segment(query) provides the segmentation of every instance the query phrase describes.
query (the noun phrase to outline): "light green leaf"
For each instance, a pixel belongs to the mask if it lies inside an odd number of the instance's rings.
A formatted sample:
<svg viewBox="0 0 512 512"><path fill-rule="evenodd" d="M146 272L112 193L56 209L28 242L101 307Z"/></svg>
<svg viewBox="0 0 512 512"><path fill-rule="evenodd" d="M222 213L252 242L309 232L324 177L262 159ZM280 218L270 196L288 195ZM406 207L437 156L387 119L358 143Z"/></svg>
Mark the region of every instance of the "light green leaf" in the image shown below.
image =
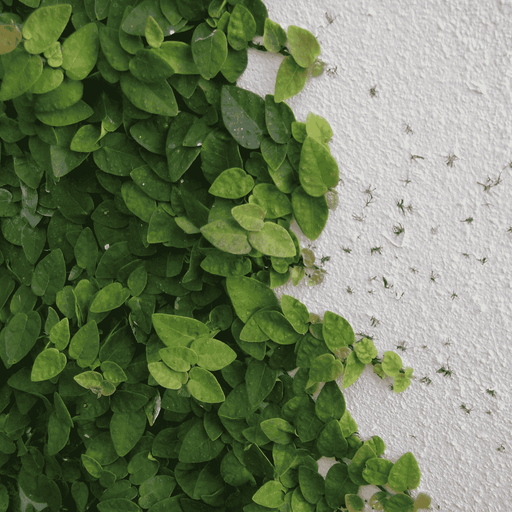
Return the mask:
<svg viewBox="0 0 512 512"><path fill-rule="evenodd" d="M393 463L389 460L383 459L377 457L366 460L366 466L362 473L363 478L369 483L375 485L379 485L384 486L388 481L388 477L392 467L393 467Z"/></svg>
<svg viewBox="0 0 512 512"><path fill-rule="evenodd" d="M276 103L280 103L285 100L288 99L297 94L303 89L307 79L308 71L298 65L292 56L287 56L282 62L277 73L274 99Z"/></svg>
<svg viewBox="0 0 512 512"><path fill-rule="evenodd" d="M287 31L288 39L287 44L294 59L298 65L304 68L309 68L314 62L321 52L321 48L315 36L307 30L296 26L290 25Z"/></svg>
<svg viewBox="0 0 512 512"><path fill-rule="evenodd" d="M123 305L130 295L130 291L122 286L120 282L116 282L108 285L104 288L100 290L94 299L90 307L90 311L93 313L101 313L110 311Z"/></svg>
<svg viewBox="0 0 512 512"><path fill-rule="evenodd" d="M360 512L364 510L365 505L363 501L358 495L354 494L348 494L345 496L346 506L349 512Z"/></svg>
<svg viewBox="0 0 512 512"><path fill-rule="evenodd" d="M253 190L253 194L249 198L249 203L255 203L265 211L267 219L274 219L286 216L292 212L292 206L286 194L282 193L275 185L267 183L258 183Z"/></svg>
<svg viewBox="0 0 512 512"><path fill-rule="evenodd" d="M208 192L215 196L230 199L237 199L245 196L253 189L254 183L254 179L241 168L232 168L224 171L218 176L211 186Z"/></svg>
<svg viewBox="0 0 512 512"><path fill-rule="evenodd" d="M263 99L255 93L230 85L223 85L221 95L221 102L222 118L227 130L242 147L249 149L258 149L263 138L268 133L265 122L265 104Z"/></svg>
<svg viewBox="0 0 512 512"><path fill-rule="evenodd" d="M250 259L239 255L229 254L222 251L213 251L208 253L207 257L202 261L200 265L202 269L211 274L227 277L240 277L246 275L251 271L252 265Z"/></svg>
<svg viewBox="0 0 512 512"><path fill-rule="evenodd" d="M399 370L401 370L403 366L402 360L399 355L394 352L390 351L385 351L382 363L382 368L387 375L392 377L396 377L400 374Z"/></svg>
<svg viewBox="0 0 512 512"><path fill-rule="evenodd" d="M291 108L285 103L277 103L273 95L265 95L265 115L266 125L270 136L276 143L285 144L290 140L292 133L292 127L295 120L295 116ZM268 17L267 20L273 23Z"/></svg>
<svg viewBox="0 0 512 512"><path fill-rule="evenodd" d="M287 421L281 418L271 418L260 423L260 426L263 432L272 442L285 445L291 443L295 436L295 427Z"/></svg>
<svg viewBox="0 0 512 512"><path fill-rule="evenodd" d="M178 372L186 372L190 370L191 365L197 364L197 354L192 350L183 346L178 346L174 347L168 347L159 350L159 354L163 361L172 369Z"/></svg>
<svg viewBox="0 0 512 512"><path fill-rule="evenodd" d="M33 382L37 382L51 379L61 373L65 368L67 361L66 356L54 348L49 348L42 351L36 358L33 365L31 375L31 379Z"/></svg>
<svg viewBox="0 0 512 512"><path fill-rule="evenodd" d="M232 215L242 228L248 231L258 231L263 228L264 223L265 213L257 204L245 204L234 207L231 211Z"/></svg>
<svg viewBox="0 0 512 512"><path fill-rule="evenodd" d="M340 360L335 358L332 354L322 354L314 359L311 364L309 375L310 383L319 382L324 382L335 381L343 372L343 364Z"/></svg>
<svg viewBox="0 0 512 512"><path fill-rule="evenodd" d="M200 73L194 61L190 44L179 41L164 41L157 51L159 56L168 62L168 63L174 70L176 74L195 75L199 75Z"/></svg>
<svg viewBox="0 0 512 512"><path fill-rule="evenodd" d="M36 112L35 114L38 120L47 125L57 127L69 126L80 122L90 117L94 112L92 108L82 100L80 100L71 106L65 109L48 112Z"/></svg>
<svg viewBox="0 0 512 512"><path fill-rule="evenodd" d="M362 340L354 345L354 350L357 356L357 359L362 363L366 365L371 363L372 359L377 358L378 352L372 340L368 338L363 338Z"/></svg>
<svg viewBox="0 0 512 512"><path fill-rule="evenodd" d="M222 30L214 29L207 23L201 23L195 29L192 37L191 46L192 55L197 68L204 79L209 80L217 75L221 69L228 55L227 42L226 36Z"/></svg>
<svg viewBox="0 0 512 512"><path fill-rule="evenodd" d="M360 362L357 358L355 352L351 352L347 358L345 371L342 384L342 389L346 389L356 381L364 370L365 364Z"/></svg>
<svg viewBox="0 0 512 512"><path fill-rule="evenodd" d="M88 76L97 63L100 45L98 28L96 23L89 23L71 34L64 42L62 46L62 55L63 57L62 68L66 70L67 77L73 80L83 80Z"/></svg>
<svg viewBox="0 0 512 512"><path fill-rule="evenodd" d="M304 334L309 330L309 313L305 305L297 299L289 295L284 294L281 298L281 306L285 317L291 324L297 333Z"/></svg>
<svg viewBox="0 0 512 512"><path fill-rule="evenodd" d="M233 254L248 254L252 249L247 237L247 231L242 228L234 219L221 219L209 223L201 227L201 234L213 245L223 251Z"/></svg>
<svg viewBox="0 0 512 512"><path fill-rule="evenodd" d="M397 462L393 466L388 477L388 484L393 491L398 492L403 492L407 490L415 489L419 486L421 478L421 472L417 462L412 452L407 452L399 458Z"/></svg>
<svg viewBox="0 0 512 512"><path fill-rule="evenodd" d="M273 480L267 482L257 490L257 492L252 496L252 500L256 503L264 507L272 508L276 508L280 507L283 503L284 493L284 488L280 482Z"/></svg>
<svg viewBox="0 0 512 512"><path fill-rule="evenodd" d="M128 378L123 370L119 365L112 361L105 361L101 363L101 369L103 373L104 378L109 381L113 384L116 385L121 382L126 381Z"/></svg>
<svg viewBox="0 0 512 512"><path fill-rule="evenodd" d="M252 40L256 34L256 22L250 11L243 4L237 4L230 14L227 31L228 36L227 39L230 45L233 49L238 51L247 48L247 42Z"/></svg>
<svg viewBox="0 0 512 512"><path fill-rule="evenodd" d="M261 142L261 152L263 157L271 170L275 172L283 163L286 157L287 151L287 144L280 144L276 143L273 139L269 137L265 137Z"/></svg>
<svg viewBox="0 0 512 512"><path fill-rule="evenodd" d="M280 225L269 222L265 222L262 228L258 231L249 232L248 238L249 242L253 248L266 255L286 258L296 256L296 250L295 245L287 230Z"/></svg>
<svg viewBox="0 0 512 512"><path fill-rule="evenodd" d="M339 169L335 160L329 152L328 148L309 135L304 142L302 147L300 159L299 176L300 182L304 190L310 195L314 197L321 197L331 188L335 187L338 183L339 179Z"/></svg>
<svg viewBox="0 0 512 512"><path fill-rule="evenodd" d="M65 28L71 15L72 10L72 6L67 4L61 4L42 7L32 12L23 25L23 36L25 40L25 48L28 53L37 54L44 52L53 42L57 41Z"/></svg>
<svg viewBox="0 0 512 512"><path fill-rule="evenodd" d="M30 92L37 94L43 94L55 89L61 84L64 78L64 74L61 69L53 69L50 67L44 67L42 73L36 82L31 86Z"/></svg>
<svg viewBox="0 0 512 512"><path fill-rule="evenodd" d="M100 149L99 141L102 136L100 128L97 126L89 124L81 127L79 129L71 141L70 148L72 151L88 153Z"/></svg>
<svg viewBox="0 0 512 512"><path fill-rule="evenodd" d="M87 371L80 374L74 376L73 379L81 386L87 389L90 389L93 393L97 394L99 399L102 396L109 396L113 394L116 389L114 385L110 382L104 380L101 374L97 372L91 371Z"/></svg>
<svg viewBox="0 0 512 512"><path fill-rule="evenodd" d="M330 311L327 311L324 316L322 328L322 334L326 344L331 351L336 355L338 350L343 347L347 347L355 344L355 336L352 328L346 319Z"/></svg>
<svg viewBox="0 0 512 512"><path fill-rule="evenodd" d="M148 43L151 47L155 48L159 48L161 44L164 40L164 36L163 32L161 28L152 16L148 16L146 25L145 30L145 36Z"/></svg>
<svg viewBox="0 0 512 512"><path fill-rule="evenodd" d="M396 393L402 392L406 389L407 389L411 382L411 381L405 374L399 373L398 375L394 377L393 386L393 391Z"/></svg>
<svg viewBox="0 0 512 512"><path fill-rule="evenodd" d="M208 371L202 368L194 367L189 371L189 379L187 383L187 387L193 397L202 402L209 403L219 403L224 402L225 396L220 385L214 375Z"/></svg>
<svg viewBox="0 0 512 512"><path fill-rule="evenodd" d="M57 350L63 350L67 347L70 340L69 320L68 318L64 318L61 320L52 327L49 333L49 337L50 341L54 344Z"/></svg>
<svg viewBox="0 0 512 512"><path fill-rule="evenodd" d="M332 130L327 120L320 116L310 112L307 117L305 128L308 136L312 137L319 141L320 143L324 144L328 143L331 139L333 135Z"/></svg>
<svg viewBox="0 0 512 512"><path fill-rule="evenodd" d="M126 73L121 76L120 84L123 92L134 106L146 112L166 116L176 116L179 112L177 103L172 88L166 81L162 81L154 83L145 83L137 79L130 73Z"/></svg>
<svg viewBox="0 0 512 512"><path fill-rule="evenodd" d="M281 345L288 345L296 343L300 338L301 336L295 331L290 323L282 314L277 311L273 311L265 310L257 313L255 317L256 322L261 330L273 341Z"/></svg>
<svg viewBox="0 0 512 512"><path fill-rule="evenodd" d="M263 40L263 43L267 51L274 52L274 53L278 52L285 46L287 39L286 33L278 23L273 21L267 17L265 20Z"/></svg>
<svg viewBox="0 0 512 512"><path fill-rule="evenodd" d="M219 340L207 336L201 336L195 339L190 346L190 349L194 351L197 355L197 364L203 368L212 371L219 370L227 366L236 359L236 352L230 348L227 344Z"/></svg>
<svg viewBox="0 0 512 512"><path fill-rule="evenodd" d="M179 316L160 313L156 313L152 315L153 325L157 334L164 344L169 347L184 346L188 347L192 341L198 338L209 334L209 329L205 324L193 318Z"/></svg>

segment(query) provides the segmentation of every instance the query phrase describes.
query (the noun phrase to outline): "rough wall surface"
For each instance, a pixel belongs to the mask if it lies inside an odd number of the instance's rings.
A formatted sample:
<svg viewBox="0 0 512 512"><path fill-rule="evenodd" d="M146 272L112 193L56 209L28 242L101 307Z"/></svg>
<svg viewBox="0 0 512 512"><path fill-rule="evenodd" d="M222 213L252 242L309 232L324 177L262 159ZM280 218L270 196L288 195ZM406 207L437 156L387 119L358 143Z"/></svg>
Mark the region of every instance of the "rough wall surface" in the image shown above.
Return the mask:
<svg viewBox="0 0 512 512"><path fill-rule="evenodd" d="M432 509L445 512L510 511L512 506L512 394L510 382L512 326L512 103L511 90L512 67L511 0L350 0L264 0L271 18L285 28L293 24L313 31L322 46L321 58L330 70L309 82L302 93L287 101L300 121L305 121L309 110L326 118L334 130L330 148L340 167L339 208L330 214L325 232L313 244L300 234L302 247L313 246L316 257L331 256L322 266L328 273L323 284L315 287L285 285L276 293L293 295L321 316L328 309L346 318L357 333L372 335L381 358L386 349L398 352L406 366L413 367L415 379L406 391L398 395L389 389L390 379L381 380L367 367L358 381L344 392L348 408L357 422L362 440L378 434L388 444L384 456L393 462L410 450L415 456L423 473L420 486L412 495L426 491L433 499ZM247 70L237 84L261 95L272 94L282 56L251 50ZM324 476L333 460L324 459L320 465ZM442 367L452 371L451 377L436 372ZM362 496L367 499L378 489L371 487ZM369 90L376 85L377 94L372 98ZM401 226L405 232L393 234Z"/></svg>

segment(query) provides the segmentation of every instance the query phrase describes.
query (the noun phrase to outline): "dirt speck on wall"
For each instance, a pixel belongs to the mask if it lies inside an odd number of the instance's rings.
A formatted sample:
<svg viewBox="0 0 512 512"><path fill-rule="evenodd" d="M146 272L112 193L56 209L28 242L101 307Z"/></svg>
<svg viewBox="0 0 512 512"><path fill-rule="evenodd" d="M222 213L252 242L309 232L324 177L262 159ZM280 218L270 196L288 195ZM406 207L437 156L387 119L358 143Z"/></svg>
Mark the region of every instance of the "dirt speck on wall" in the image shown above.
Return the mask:
<svg viewBox="0 0 512 512"><path fill-rule="evenodd" d="M343 392L362 439L377 435L387 443L384 457L394 462L405 452L413 451L422 472L421 487L412 493L425 492L433 498L432 509L447 512L492 512L509 510L512 497L511 389L508 374L512 361L510 346L512 335L512 106L511 102L512 54L512 0L494 2L374 0L335 1L265 0L270 17L285 29L292 24L314 32L321 45L325 71L319 78L311 78L301 93L287 101L299 121L305 121L309 111L327 118L335 134L329 146L340 167L339 207L331 212L325 231L313 244L295 227L303 247L311 247L318 259L329 256L323 267L328 272L322 284L314 287L285 285L276 293L293 295L321 316L327 309L347 318L360 340L363 334L372 336L381 357L387 349L397 352L416 378L405 392L397 394L390 390L391 379L382 380L367 367L357 382ZM247 71L237 84L263 96L274 93L275 78L283 56L251 50ZM333 460L320 460L320 471L325 475ZM367 500L377 489L369 485L362 496Z"/></svg>

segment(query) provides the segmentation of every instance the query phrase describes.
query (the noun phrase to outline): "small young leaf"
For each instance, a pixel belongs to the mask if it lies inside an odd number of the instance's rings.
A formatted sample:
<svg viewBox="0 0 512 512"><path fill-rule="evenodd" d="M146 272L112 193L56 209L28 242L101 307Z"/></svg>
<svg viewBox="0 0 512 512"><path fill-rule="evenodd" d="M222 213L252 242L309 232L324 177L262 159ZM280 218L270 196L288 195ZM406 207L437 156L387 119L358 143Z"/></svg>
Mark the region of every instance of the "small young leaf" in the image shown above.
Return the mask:
<svg viewBox="0 0 512 512"><path fill-rule="evenodd" d="M421 472L417 462L412 452L407 452L399 458L397 462L393 466L388 477L388 484L391 489L396 492L403 492L407 490L415 489L419 486L421 478Z"/></svg>
<svg viewBox="0 0 512 512"><path fill-rule="evenodd" d="M332 354L324 354L315 358L311 363L309 378L312 383L317 382L324 382L335 381L343 372L343 364L340 360L335 358Z"/></svg>
<svg viewBox="0 0 512 512"><path fill-rule="evenodd" d="M161 28L152 16L148 16L146 25L145 30L145 36L148 43L151 47L155 48L159 48L161 44L164 40L164 36L163 32Z"/></svg>
<svg viewBox="0 0 512 512"><path fill-rule="evenodd" d="M320 143L324 144L328 143L331 139L333 135L332 129L327 121L322 117L311 112L307 115L306 127L305 125L307 135L312 137L319 141Z"/></svg>
<svg viewBox="0 0 512 512"><path fill-rule="evenodd" d="M397 377L399 374L399 370L402 369L403 365L402 361L399 355L394 352L390 351L385 351L382 363L382 368L387 375L393 377Z"/></svg>
<svg viewBox="0 0 512 512"><path fill-rule="evenodd" d="M370 364L373 358L377 357L378 352L372 340L368 338L362 338L364 339L354 345L354 350L356 354L359 361L364 364Z"/></svg>
<svg viewBox="0 0 512 512"><path fill-rule="evenodd" d="M362 473L363 478L369 483L375 485L379 485L383 486L387 483L389 474L393 465L391 461L384 459L378 458L371 458L366 461L366 466Z"/></svg>

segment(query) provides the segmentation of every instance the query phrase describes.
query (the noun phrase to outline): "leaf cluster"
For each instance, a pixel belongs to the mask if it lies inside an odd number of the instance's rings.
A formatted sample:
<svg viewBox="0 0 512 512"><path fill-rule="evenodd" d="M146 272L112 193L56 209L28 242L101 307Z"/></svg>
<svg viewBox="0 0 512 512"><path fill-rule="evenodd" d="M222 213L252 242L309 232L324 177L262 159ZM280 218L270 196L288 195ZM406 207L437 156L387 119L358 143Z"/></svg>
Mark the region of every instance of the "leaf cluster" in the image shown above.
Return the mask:
<svg viewBox="0 0 512 512"><path fill-rule="evenodd" d="M336 381L343 376L343 389L355 382L366 364L374 365L377 351L370 339L355 343L353 330L345 319L328 311L320 323L299 301L285 294L280 303L272 290L291 279L298 284L303 253L290 225L293 219L311 241L319 237L328 219L328 198L339 181L339 171L328 145L333 133L326 120L311 113L305 122L298 122L284 101L296 89L276 87L276 95L259 96L234 85L247 66L247 45L260 34L269 46L273 29L280 47L286 43L260 0L143 0L138 2L25 0L12 2L0 17L13 35L0 52L0 231L0 512L16 508L20 489L31 500L51 510L201 511L329 510L359 506L355 495L361 484L389 485L381 503L400 501L403 510L412 510L412 499L404 494L419 485L420 471L412 454L406 454L395 464L381 458L385 443L376 436L362 443ZM295 66L308 70L321 52L311 33L289 26L287 43ZM412 373L393 352L385 352L381 371L395 379L395 393L407 388ZM338 462L325 480L318 475L317 460L322 456L336 457ZM325 382L316 401L311 396Z"/></svg>

